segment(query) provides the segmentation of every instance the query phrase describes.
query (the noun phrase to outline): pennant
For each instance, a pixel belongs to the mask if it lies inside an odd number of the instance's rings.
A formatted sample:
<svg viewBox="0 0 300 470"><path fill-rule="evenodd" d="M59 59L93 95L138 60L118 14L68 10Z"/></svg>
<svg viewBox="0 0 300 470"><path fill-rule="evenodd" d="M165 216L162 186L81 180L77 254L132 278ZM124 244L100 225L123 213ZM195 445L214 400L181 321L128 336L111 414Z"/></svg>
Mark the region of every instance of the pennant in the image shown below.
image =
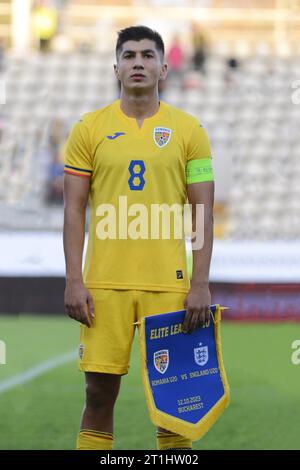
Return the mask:
<svg viewBox="0 0 300 470"><path fill-rule="evenodd" d="M221 311L223 307L211 305L209 324L190 334L183 334L181 330L186 310L144 317L140 325L139 332L139 344L141 353L143 382L146 398L151 420L155 425L163 428L193 440L198 440L210 429L229 403L229 386L227 380L222 358L220 330Z"/></svg>

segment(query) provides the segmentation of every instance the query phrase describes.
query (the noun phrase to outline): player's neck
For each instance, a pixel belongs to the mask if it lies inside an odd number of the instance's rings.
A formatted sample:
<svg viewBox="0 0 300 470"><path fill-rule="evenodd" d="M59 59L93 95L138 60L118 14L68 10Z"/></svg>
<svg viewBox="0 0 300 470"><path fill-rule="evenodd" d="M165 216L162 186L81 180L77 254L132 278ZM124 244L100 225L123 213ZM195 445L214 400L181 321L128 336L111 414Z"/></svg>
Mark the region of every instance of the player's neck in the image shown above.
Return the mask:
<svg viewBox="0 0 300 470"><path fill-rule="evenodd" d="M137 119L143 119L149 117L153 115L158 111L159 107L159 98L158 94L148 95L129 95L121 92L120 101L120 105L123 112L129 117L133 117Z"/></svg>

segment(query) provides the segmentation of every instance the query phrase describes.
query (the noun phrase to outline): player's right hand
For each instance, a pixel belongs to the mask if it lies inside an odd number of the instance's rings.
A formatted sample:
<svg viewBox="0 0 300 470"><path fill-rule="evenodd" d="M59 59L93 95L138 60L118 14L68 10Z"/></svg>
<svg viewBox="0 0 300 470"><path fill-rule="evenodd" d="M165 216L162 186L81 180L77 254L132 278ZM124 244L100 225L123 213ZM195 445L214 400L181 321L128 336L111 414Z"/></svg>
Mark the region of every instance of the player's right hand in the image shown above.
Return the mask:
<svg viewBox="0 0 300 470"><path fill-rule="evenodd" d="M69 317L89 327L92 327L92 322L95 316L94 311L94 306L92 297L89 291L84 285L82 281L67 280L66 284L64 304L65 304L65 311Z"/></svg>

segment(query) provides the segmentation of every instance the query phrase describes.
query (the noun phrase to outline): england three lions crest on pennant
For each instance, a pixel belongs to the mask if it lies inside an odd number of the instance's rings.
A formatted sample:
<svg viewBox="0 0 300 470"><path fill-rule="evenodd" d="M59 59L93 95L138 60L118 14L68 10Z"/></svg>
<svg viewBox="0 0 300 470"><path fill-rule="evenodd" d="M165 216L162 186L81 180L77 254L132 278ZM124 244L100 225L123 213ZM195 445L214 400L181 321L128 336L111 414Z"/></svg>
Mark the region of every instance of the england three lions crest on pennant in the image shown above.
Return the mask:
<svg viewBox="0 0 300 470"><path fill-rule="evenodd" d="M153 132L153 136L155 144L159 147L161 148L165 146L169 143L171 137L172 131L171 129L162 127L155 127Z"/></svg>
<svg viewBox="0 0 300 470"><path fill-rule="evenodd" d="M159 350L161 351L156 351L153 356L154 364L156 370L162 374L164 374L166 371L169 365L169 351L167 350Z"/></svg>
<svg viewBox="0 0 300 470"><path fill-rule="evenodd" d="M206 346L202 346L202 342L198 345L202 347L196 348L194 348L194 357L195 361L199 366L203 366L207 363L209 358L208 347Z"/></svg>

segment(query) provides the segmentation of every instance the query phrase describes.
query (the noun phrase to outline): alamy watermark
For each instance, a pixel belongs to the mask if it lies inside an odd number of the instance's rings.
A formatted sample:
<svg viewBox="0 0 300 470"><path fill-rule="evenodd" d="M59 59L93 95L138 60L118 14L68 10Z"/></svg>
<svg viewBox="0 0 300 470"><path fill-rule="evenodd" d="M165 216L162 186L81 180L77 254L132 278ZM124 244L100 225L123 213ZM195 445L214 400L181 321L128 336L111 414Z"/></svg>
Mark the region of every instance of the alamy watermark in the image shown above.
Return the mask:
<svg viewBox="0 0 300 470"><path fill-rule="evenodd" d="M6 92L5 81L1 80L0 81L0 105L6 103Z"/></svg>
<svg viewBox="0 0 300 470"><path fill-rule="evenodd" d="M98 239L102 240L109 239L113 240L120 239L124 240L129 239L135 240L140 239L162 240L183 239L187 233L191 238L191 245L193 250L200 250L204 244L204 204L195 204L192 208L192 204L152 204L148 205L137 203L128 205L127 196L119 196L117 205L106 203L98 205L95 212L97 220L96 227L96 234ZM193 225L191 216L193 212Z"/></svg>
<svg viewBox="0 0 300 470"><path fill-rule="evenodd" d="M6 363L6 345L4 341L0 340L0 365L5 365Z"/></svg>
<svg viewBox="0 0 300 470"><path fill-rule="evenodd" d="M300 80L298 79L292 81L291 86L295 91L292 93L291 98L292 103L297 105L300 104Z"/></svg>
<svg viewBox="0 0 300 470"><path fill-rule="evenodd" d="M291 348L294 350L291 356L291 360L292 364L297 365L299 365L300 363L300 339L298 340L294 340L291 345Z"/></svg>

